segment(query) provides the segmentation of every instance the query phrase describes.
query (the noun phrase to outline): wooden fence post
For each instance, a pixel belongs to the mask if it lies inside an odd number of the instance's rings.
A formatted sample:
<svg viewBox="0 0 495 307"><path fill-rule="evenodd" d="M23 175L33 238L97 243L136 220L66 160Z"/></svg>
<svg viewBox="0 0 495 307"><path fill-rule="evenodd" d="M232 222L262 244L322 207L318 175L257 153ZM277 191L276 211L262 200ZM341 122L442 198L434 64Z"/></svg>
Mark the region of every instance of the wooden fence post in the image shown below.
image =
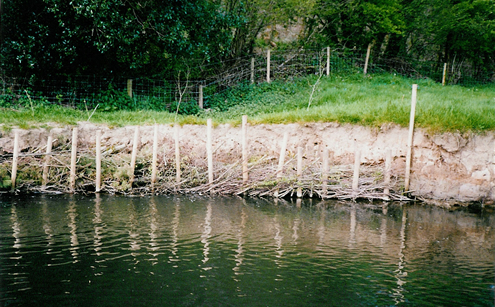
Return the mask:
<svg viewBox="0 0 495 307"><path fill-rule="evenodd" d="M243 115L242 118L241 138L242 146L242 165L243 181L243 185L247 184L249 178L248 169L248 160L247 139L247 115Z"/></svg>
<svg viewBox="0 0 495 307"><path fill-rule="evenodd" d="M329 156L329 152L327 147L325 147L323 151L322 164L322 197L326 197L328 188L327 186L328 176L329 161L328 156Z"/></svg>
<svg viewBox="0 0 495 307"><path fill-rule="evenodd" d="M47 143L46 154L43 169L42 186L42 190L45 190L48 182L49 165L51 158L50 160L50 155L51 153L53 140L52 135L49 135L48 138Z"/></svg>
<svg viewBox="0 0 495 307"><path fill-rule="evenodd" d="M127 82L127 93L130 98L134 97L133 96L133 81L132 79L128 79Z"/></svg>
<svg viewBox="0 0 495 307"><path fill-rule="evenodd" d="M326 73L328 77L330 74L330 47L327 47L327 58Z"/></svg>
<svg viewBox="0 0 495 307"><path fill-rule="evenodd" d="M267 83L270 83L271 82L270 77L270 68L271 54L270 49L268 49L267 54Z"/></svg>
<svg viewBox="0 0 495 307"><path fill-rule="evenodd" d="M156 182L157 172L157 164L158 144L158 125L155 124L154 128L153 145L152 164L151 186L152 191L154 191L154 186Z"/></svg>
<svg viewBox="0 0 495 307"><path fill-rule="evenodd" d="M303 167L302 163L303 149L302 147L298 147L297 152L297 171L296 169L297 175L298 185L296 194L298 198L301 198L303 196L302 193L301 183L302 175L302 167Z"/></svg>
<svg viewBox="0 0 495 307"><path fill-rule="evenodd" d="M409 191L410 179L411 164L412 156L412 151L414 131L415 111L416 106L417 88L417 84L413 84L412 87L411 109L410 114L410 119L408 139L406 162L405 184L404 185L405 192Z"/></svg>
<svg viewBox="0 0 495 307"><path fill-rule="evenodd" d="M369 60L371 49L371 42L368 46L367 51L365 62L364 71L364 75L368 74L367 73Z"/></svg>
<svg viewBox="0 0 495 307"><path fill-rule="evenodd" d="M213 183L214 178L213 173L213 161L212 154L213 156L212 145L212 119L210 118L211 119L207 119L207 141L206 145L207 149L208 172L208 181L210 184Z"/></svg>
<svg viewBox="0 0 495 307"><path fill-rule="evenodd" d="M19 135L18 131L15 131L14 142L13 162L12 164L11 183L11 191L14 192L15 190L18 164L19 146Z"/></svg>
<svg viewBox="0 0 495 307"><path fill-rule="evenodd" d="M255 59L253 58L251 58L251 73L250 77L251 83L252 85L254 82L254 76L255 78L254 74L255 64Z"/></svg>
<svg viewBox="0 0 495 307"><path fill-rule="evenodd" d="M95 192L98 193L101 191L101 130L97 130L96 133L96 177L95 188ZM131 181L131 185L132 187L132 183Z"/></svg>
<svg viewBox="0 0 495 307"><path fill-rule="evenodd" d="M204 108L203 103L203 85L200 84L199 87L199 95L198 104L200 109L203 109Z"/></svg>
<svg viewBox="0 0 495 307"><path fill-rule="evenodd" d="M353 181L352 188L354 192L357 192L359 188L359 177L361 158L361 152L358 148L355 152L355 159L354 166Z"/></svg>
<svg viewBox="0 0 495 307"><path fill-rule="evenodd" d="M180 189L181 175L181 163L180 156L179 137L179 130L180 126L176 123L174 126L174 130L175 148L175 157L176 175L176 179L177 189Z"/></svg>
<svg viewBox="0 0 495 307"><path fill-rule="evenodd" d="M285 132L281 146L281 149L279 158L279 162L276 174L277 181L282 178L283 174L283 168L285 161L285 157L288 139L288 134L289 133ZM274 197L278 199L279 193L279 189L277 188L274 193Z"/></svg>
<svg viewBox="0 0 495 307"><path fill-rule="evenodd" d="M384 194L386 199L388 200L390 195L390 187L391 173L392 153L390 149L387 149L386 154L385 163L384 182Z"/></svg>
<svg viewBox="0 0 495 307"><path fill-rule="evenodd" d="M74 193L75 191L76 172L77 152L77 148L78 128L74 128L73 130L72 137L71 160L70 172L69 193Z"/></svg>
<svg viewBox="0 0 495 307"><path fill-rule="evenodd" d="M443 66L442 82L442 86L445 86L445 80L447 76L447 63L444 63Z"/></svg>
<svg viewBox="0 0 495 307"><path fill-rule="evenodd" d="M137 153L139 138L139 126L136 126L135 129L133 141L133 146L131 156L130 173L130 177L129 182L131 189L134 181L135 175L135 168L137 157Z"/></svg>

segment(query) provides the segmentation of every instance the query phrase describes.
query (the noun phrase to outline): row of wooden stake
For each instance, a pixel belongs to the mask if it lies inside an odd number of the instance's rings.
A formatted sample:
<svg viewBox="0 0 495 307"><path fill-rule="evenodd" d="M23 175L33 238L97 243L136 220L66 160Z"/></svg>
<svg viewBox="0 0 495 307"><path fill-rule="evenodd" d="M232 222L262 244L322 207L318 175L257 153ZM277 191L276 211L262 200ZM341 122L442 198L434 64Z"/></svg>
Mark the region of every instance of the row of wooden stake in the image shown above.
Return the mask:
<svg viewBox="0 0 495 307"><path fill-rule="evenodd" d="M405 185L405 191L409 190L413 140L417 85L414 84L412 90L412 98L406 160ZM242 116L241 138L242 154L242 172L243 184L246 185L249 179L248 168L247 123L247 115ZM72 134L71 161L69 183L69 193L75 192L76 174L78 128L74 128ZM214 180L213 163L212 136L212 120L208 118L206 128L206 145L208 172L208 183L212 184ZM96 130L96 177L95 188L96 192L101 192L101 130ZM153 142L152 166L151 183L151 189L153 190L157 180L158 130L158 126L154 125ZM176 181L177 186L180 186L181 178L181 174L180 165L179 126L177 123L174 127L175 155ZM19 153L19 134L16 130L14 140L14 147L11 179L12 185L12 191L14 191L16 186L17 169ZM130 164L131 172L129 183L132 187L137 156L139 135L139 127L135 128ZM46 189L52 145L52 136L48 136L45 159L43 168L42 183L42 190ZM283 176L283 168L285 164L285 158L288 139L288 133L285 133L282 141L276 177L279 181ZM328 149L325 148L323 153L322 168L322 193L326 196L327 188L327 181L329 172ZM386 153L384 182L385 186L384 194L389 196L389 190L391 166L392 159L390 149ZM357 191L359 187L359 177L361 154L359 150L355 150L355 158L352 190ZM303 167L302 163L303 149L300 147L297 148L297 178L301 179ZM302 188L297 188L297 197L302 197ZM278 197L278 190L276 190L273 196Z"/></svg>

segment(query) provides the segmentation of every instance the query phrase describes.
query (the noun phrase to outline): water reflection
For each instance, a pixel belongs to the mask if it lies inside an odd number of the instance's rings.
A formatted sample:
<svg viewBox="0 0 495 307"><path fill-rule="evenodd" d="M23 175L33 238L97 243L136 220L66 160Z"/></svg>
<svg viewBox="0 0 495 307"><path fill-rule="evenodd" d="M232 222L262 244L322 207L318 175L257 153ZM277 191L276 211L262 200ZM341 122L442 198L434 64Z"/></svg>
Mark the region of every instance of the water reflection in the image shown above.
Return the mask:
<svg viewBox="0 0 495 307"><path fill-rule="evenodd" d="M150 219L150 228L149 233L150 241L148 250L151 257L153 257L148 260L154 265L158 264L158 260L157 256L159 255L160 246L159 246L157 241L159 237L158 230L159 232L158 219L158 212L155 200L155 198L151 198L150 201L149 213Z"/></svg>
<svg viewBox="0 0 495 307"><path fill-rule="evenodd" d="M78 262L78 255L79 243L77 233L77 228L76 219L77 215L76 208L76 204L73 198L73 196L71 196L71 200L69 202L68 210L66 211L69 222L68 221L68 226L70 230L70 247L69 249L72 256L73 260L74 263Z"/></svg>
<svg viewBox="0 0 495 307"><path fill-rule="evenodd" d="M405 301L404 294L403 295L404 290L404 286L406 283L405 279L408 273L404 270L405 266L405 257L404 253L406 237L407 213L407 208L405 205L402 212L402 217L401 221L402 221L400 233L400 247L398 255L399 257L398 268L395 272L395 275L397 286L393 293L394 300L396 305Z"/></svg>
<svg viewBox="0 0 495 307"><path fill-rule="evenodd" d="M207 209L204 222L203 231L201 238L201 242L203 245L203 255L204 257L202 261L204 265L208 262L209 258L209 250L210 252L209 243L209 239L211 235L212 227L211 228L212 212L212 204L208 201L207 208ZM203 266L203 270L207 271L211 269L213 267L209 266Z"/></svg>
<svg viewBox="0 0 495 307"><path fill-rule="evenodd" d="M99 258L102 254L102 248L103 242L102 244L103 235L102 237L104 227L103 226L102 216L103 212L101 208L101 198L99 194L96 194L95 202L93 223L94 227L94 241L93 243L94 247L94 251Z"/></svg>
<svg viewBox="0 0 495 307"><path fill-rule="evenodd" d="M276 207L270 201L229 198L212 199L169 197L133 198L99 196L92 198L78 196L59 198L44 197L23 206L0 207L0 281L0 305L22 306L36 300L41 305L91 305L85 298L109 297L99 305L115 305L109 298L126 297L129 305L145 304L151 306L176 305L333 305L345 306L366 305L448 305L452 304L490 306L493 302L495 250L495 215L478 216L465 211L451 212L435 208L394 204L376 207L354 203L297 201L291 204L281 199Z"/></svg>
<svg viewBox="0 0 495 307"><path fill-rule="evenodd" d="M171 254L169 257L169 263L174 263L173 267L176 268L178 267L177 263L179 261L178 248L178 239L179 241L178 232L180 220L180 200L177 198L174 202L174 212L172 221L171 250Z"/></svg>

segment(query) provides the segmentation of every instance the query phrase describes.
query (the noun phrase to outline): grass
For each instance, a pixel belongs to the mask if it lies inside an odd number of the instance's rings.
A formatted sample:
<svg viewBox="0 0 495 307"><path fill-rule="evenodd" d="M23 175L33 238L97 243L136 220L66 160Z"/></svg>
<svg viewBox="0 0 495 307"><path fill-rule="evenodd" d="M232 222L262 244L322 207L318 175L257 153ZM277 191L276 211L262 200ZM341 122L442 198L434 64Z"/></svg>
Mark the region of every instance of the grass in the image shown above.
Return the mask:
<svg viewBox="0 0 495 307"><path fill-rule="evenodd" d="M432 132L458 131L462 133L495 130L495 85L472 87L450 86L444 87L430 80L415 80L389 74L381 74L364 77L359 74L350 75L324 76L320 79L313 76L289 82L275 82L253 86L245 86L240 89L234 89L211 100L211 104L217 107L194 116L177 115L173 113L143 110L139 111L121 111L107 112L97 111L90 117L92 111L83 111L55 106L37 106L21 109L3 109L0 113L0 123L5 131L14 127L27 128L40 127L47 124L74 125L89 118L91 123L113 126L165 124L177 122L181 124L205 124L207 118L212 118L215 123L240 124L242 115L248 115L251 124L326 122L349 123L370 126L379 126L389 123L394 123L406 127L409 122L412 83L418 84L416 115L416 126L425 128ZM314 93L309 107L309 100L314 88Z"/></svg>

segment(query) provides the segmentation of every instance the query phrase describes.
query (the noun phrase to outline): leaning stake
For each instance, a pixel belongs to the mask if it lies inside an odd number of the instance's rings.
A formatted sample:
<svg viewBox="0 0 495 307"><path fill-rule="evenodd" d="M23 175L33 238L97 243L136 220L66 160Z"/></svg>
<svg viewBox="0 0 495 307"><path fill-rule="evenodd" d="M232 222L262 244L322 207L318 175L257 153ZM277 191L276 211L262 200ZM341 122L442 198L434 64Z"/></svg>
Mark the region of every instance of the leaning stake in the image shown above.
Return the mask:
<svg viewBox="0 0 495 307"><path fill-rule="evenodd" d="M17 172L18 157L19 149L19 144L18 146L19 140L19 134L17 130L15 133L14 144L13 161L12 165L11 184L11 191L13 192L15 191Z"/></svg>
<svg viewBox="0 0 495 307"><path fill-rule="evenodd" d="M42 186L42 190L45 190L48 182L48 177L50 158L50 152L51 154L53 140L51 135L48 136L46 152L46 154L43 169Z"/></svg>

